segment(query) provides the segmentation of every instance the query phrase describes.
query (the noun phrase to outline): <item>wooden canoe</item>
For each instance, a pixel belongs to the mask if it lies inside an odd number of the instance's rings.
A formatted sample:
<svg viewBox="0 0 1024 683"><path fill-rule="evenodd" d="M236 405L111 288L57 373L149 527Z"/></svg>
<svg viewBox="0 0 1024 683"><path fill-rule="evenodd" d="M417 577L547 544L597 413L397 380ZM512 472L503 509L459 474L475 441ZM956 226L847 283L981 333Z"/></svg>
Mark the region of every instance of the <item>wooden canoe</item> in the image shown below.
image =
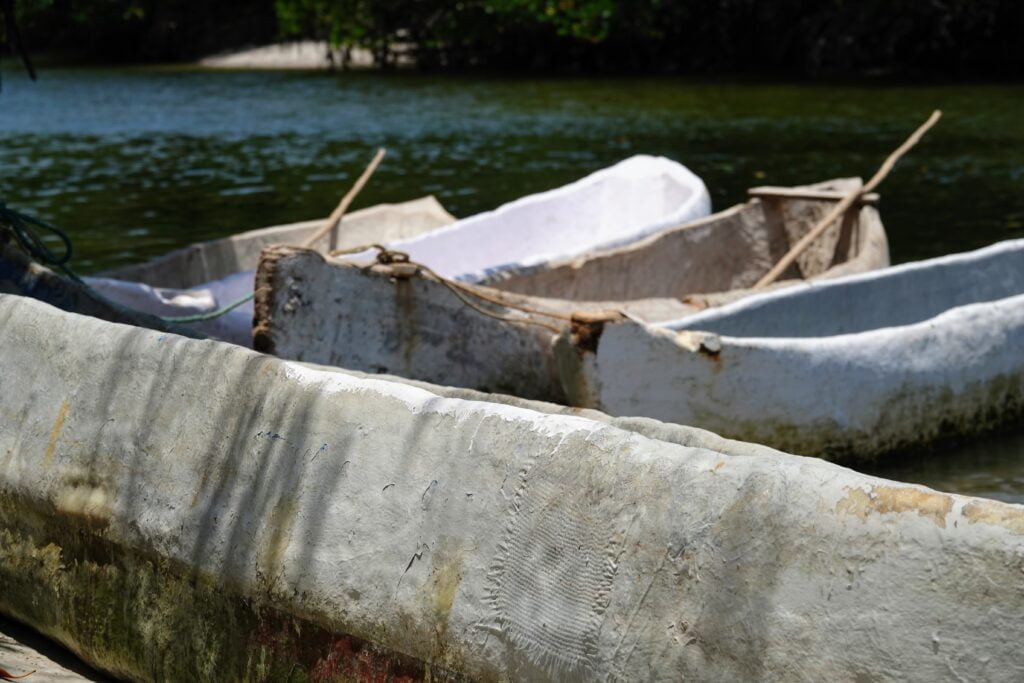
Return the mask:
<svg viewBox="0 0 1024 683"><path fill-rule="evenodd" d="M558 329L503 321L469 307L442 283L402 264L364 268L308 250L280 247L265 251L257 275L254 342L257 349L289 358L371 372L385 372L433 382L560 402L568 401L551 348ZM781 192L755 199L700 220L663 230L637 243L572 259L507 273L476 291L507 306L476 302L496 315L520 319L532 317L510 306L521 306L563 314L622 311L645 321L672 320L742 296L857 181L845 179L802 189L802 196ZM888 243L876 208L865 204L836 225L792 266L780 288L800 279L818 280L888 266ZM549 324L566 325L564 320L544 318Z"/></svg>

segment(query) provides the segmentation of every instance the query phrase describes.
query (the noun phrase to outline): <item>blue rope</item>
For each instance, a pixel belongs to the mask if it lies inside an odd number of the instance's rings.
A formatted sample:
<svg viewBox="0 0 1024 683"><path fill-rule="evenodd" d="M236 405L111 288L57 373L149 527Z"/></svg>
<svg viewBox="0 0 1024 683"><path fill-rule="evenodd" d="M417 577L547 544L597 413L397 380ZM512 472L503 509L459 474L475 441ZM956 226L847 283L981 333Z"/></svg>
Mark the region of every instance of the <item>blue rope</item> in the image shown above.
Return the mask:
<svg viewBox="0 0 1024 683"><path fill-rule="evenodd" d="M227 313L254 298L254 293L250 293L237 300L217 310L208 313L183 316L161 316L161 319L170 323L179 323L200 322L214 319Z"/></svg>
<svg viewBox="0 0 1024 683"><path fill-rule="evenodd" d="M67 233L47 222L9 207L6 203L0 201L0 223L8 225L15 239L24 251L41 264L56 268L85 288L95 297L109 304L116 304L88 285L67 265L73 254L72 242ZM212 312L185 316L155 316L163 321L172 324L208 321L222 316L253 298L254 294L250 293L238 300ZM40 233L42 231L49 232L62 243L63 249L60 255L51 250Z"/></svg>
<svg viewBox="0 0 1024 683"><path fill-rule="evenodd" d="M38 262L63 269L70 260L73 252L70 238L66 233L55 226L42 220L11 208L5 203L0 200L0 221L9 225L16 240L23 249ZM46 244L36 228L40 228L51 233L59 239L63 246L63 254L58 257Z"/></svg>

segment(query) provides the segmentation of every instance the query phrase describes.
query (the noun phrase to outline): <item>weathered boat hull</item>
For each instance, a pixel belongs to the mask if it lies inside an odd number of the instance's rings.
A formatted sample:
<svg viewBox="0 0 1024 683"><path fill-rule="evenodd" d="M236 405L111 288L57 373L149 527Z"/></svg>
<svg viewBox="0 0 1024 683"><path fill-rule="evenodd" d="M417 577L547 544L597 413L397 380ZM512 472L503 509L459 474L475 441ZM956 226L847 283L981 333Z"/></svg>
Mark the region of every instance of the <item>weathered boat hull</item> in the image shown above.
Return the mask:
<svg viewBox="0 0 1024 683"><path fill-rule="evenodd" d="M253 337L253 348L285 358L375 373L388 373L437 383L557 402L566 403L552 349L557 330L537 325L510 323L487 315L467 305L447 287L436 280L402 275L401 268L382 266L366 269L329 261L315 251L291 247L273 247L266 250L257 275ZM557 310L566 315L579 310L601 311L612 305L602 302L570 302L517 296L490 289L489 294L511 303L518 302ZM659 313L666 318L699 310L672 299L632 302L628 309L646 314ZM513 319L526 321L529 317L512 308L493 307L481 302L481 306Z"/></svg>
<svg viewBox="0 0 1024 683"><path fill-rule="evenodd" d="M1024 241L1015 241L973 252L759 296L675 322L652 326L635 320L608 322L585 332L586 349L578 343L579 334L563 333L558 346L559 365L571 403L621 415L639 415L706 428L732 438L749 440L797 453L844 460L867 459L1024 423Z"/></svg>
<svg viewBox="0 0 1024 683"><path fill-rule="evenodd" d="M266 251L258 271L254 315L254 348L283 357L370 372L385 372L423 380L564 403L569 401L552 348L558 329L568 324L565 319L526 315L514 306L568 315L580 312L621 311L645 321L669 320L692 314L724 300L749 294L749 290L715 294L719 288L750 287L800 237L832 204L827 201L770 202L755 200L699 221L658 233L640 244L591 255L571 264L552 262L552 270L532 269L532 274L542 285L533 286L523 273L495 283L532 294L485 288L475 289L499 305L476 301L477 305L501 317L515 320L540 319L547 326L507 322L466 305L445 284L403 266L363 268L326 259L309 250L277 248ZM841 272L868 270L889 264L885 234L876 210L865 205L840 226L836 226L787 277L819 279ZM532 293L547 287L551 296L542 299ZM589 299L582 295L606 295L619 298ZM847 188L852 181L822 184Z"/></svg>
<svg viewBox="0 0 1024 683"><path fill-rule="evenodd" d="M704 448L656 440L591 419L442 396L424 389L307 368L222 343L192 340L70 315L24 298L0 295L0 392L23 399L0 405L0 609L65 643L90 662L119 675L140 680L418 680L591 680L943 678L953 669L960 677L1015 680L1024 670L1019 647L1024 631L1024 508L866 477L822 461L800 458L674 426Z"/></svg>
<svg viewBox="0 0 1024 683"><path fill-rule="evenodd" d="M256 267L261 249L272 244L299 243L313 236L323 226L323 221L307 221L288 225L269 227L187 246L145 263L118 268L84 280L92 289L110 302L154 316L179 317L209 314L252 294ZM388 242L417 236L453 223L455 219L431 195L399 204L383 204L357 211L346 217L337 232L323 236L314 246L319 249L349 248L377 242ZM249 301L218 317L189 323L188 327L205 336L249 347L252 342L253 305Z"/></svg>

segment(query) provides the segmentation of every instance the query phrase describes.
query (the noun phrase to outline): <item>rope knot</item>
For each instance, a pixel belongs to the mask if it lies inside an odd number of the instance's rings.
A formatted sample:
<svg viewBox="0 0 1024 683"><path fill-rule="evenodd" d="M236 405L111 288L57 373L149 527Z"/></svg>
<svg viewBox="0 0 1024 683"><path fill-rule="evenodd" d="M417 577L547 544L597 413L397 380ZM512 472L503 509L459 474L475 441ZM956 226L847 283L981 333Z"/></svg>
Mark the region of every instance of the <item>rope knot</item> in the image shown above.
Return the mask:
<svg viewBox="0 0 1024 683"><path fill-rule="evenodd" d="M383 247L378 247L379 250L376 257L377 263L384 265L403 263L409 263L410 259L407 253L399 251L393 251Z"/></svg>

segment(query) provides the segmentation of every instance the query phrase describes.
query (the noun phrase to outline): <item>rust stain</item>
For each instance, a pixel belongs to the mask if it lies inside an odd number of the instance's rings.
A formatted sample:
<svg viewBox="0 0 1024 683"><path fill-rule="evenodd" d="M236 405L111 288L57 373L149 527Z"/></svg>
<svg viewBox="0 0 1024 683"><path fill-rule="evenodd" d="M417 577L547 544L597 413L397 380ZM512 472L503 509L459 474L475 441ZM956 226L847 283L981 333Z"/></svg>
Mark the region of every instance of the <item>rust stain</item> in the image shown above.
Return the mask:
<svg viewBox="0 0 1024 683"><path fill-rule="evenodd" d="M404 363L404 370L407 375L412 372L413 362L418 343L418 321L416 317L416 301L413 283L407 279L395 279L394 283L395 305L396 318L395 322L397 335Z"/></svg>
<svg viewBox="0 0 1024 683"><path fill-rule="evenodd" d="M596 353L598 344L606 323L614 323L624 320L624 316L619 312L614 310L594 311L577 311L572 314L570 324L571 340L574 346L581 352Z"/></svg>
<svg viewBox="0 0 1024 683"><path fill-rule="evenodd" d="M65 399L62 403L52 429L44 457L44 469L48 469L51 465L55 454L56 446L60 436L70 405L69 399Z"/></svg>
<svg viewBox="0 0 1024 683"><path fill-rule="evenodd" d="M586 352L576 345L577 339L575 334L567 335L563 333L555 338L554 351L558 376L564 393L564 402L570 405L574 409L584 409L595 408L598 403L596 398L600 393L596 390L592 390L588 385L586 374L584 367L585 363L584 356Z"/></svg>
<svg viewBox="0 0 1024 683"><path fill-rule="evenodd" d="M953 500L949 495L906 487L874 486L867 492L860 488L850 488L847 496L837 503L835 509L836 513L854 515L865 521L871 514L904 513L911 512L930 520L939 528L946 528L946 517L952 508Z"/></svg>
<svg viewBox="0 0 1024 683"><path fill-rule="evenodd" d="M1024 536L1024 509L995 501L985 500L975 500L965 505L962 512L963 516L970 524L981 523L1003 527L1012 533Z"/></svg>
<svg viewBox="0 0 1024 683"><path fill-rule="evenodd" d="M680 299L681 302L686 305L691 306L699 310L703 310L708 308L712 305L707 300L699 295L691 294L692 295L687 295Z"/></svg>
<svg viewBox="0 0 1024 683"><path fill-rule="evenodd" d="M278 272L281 260L301 254L303 250L283 245L272 245L261 250L254 282L253 349L266 354L275 354L275 322L273 316L277 305L276 296L281 285L278 281Z"/></svg>

